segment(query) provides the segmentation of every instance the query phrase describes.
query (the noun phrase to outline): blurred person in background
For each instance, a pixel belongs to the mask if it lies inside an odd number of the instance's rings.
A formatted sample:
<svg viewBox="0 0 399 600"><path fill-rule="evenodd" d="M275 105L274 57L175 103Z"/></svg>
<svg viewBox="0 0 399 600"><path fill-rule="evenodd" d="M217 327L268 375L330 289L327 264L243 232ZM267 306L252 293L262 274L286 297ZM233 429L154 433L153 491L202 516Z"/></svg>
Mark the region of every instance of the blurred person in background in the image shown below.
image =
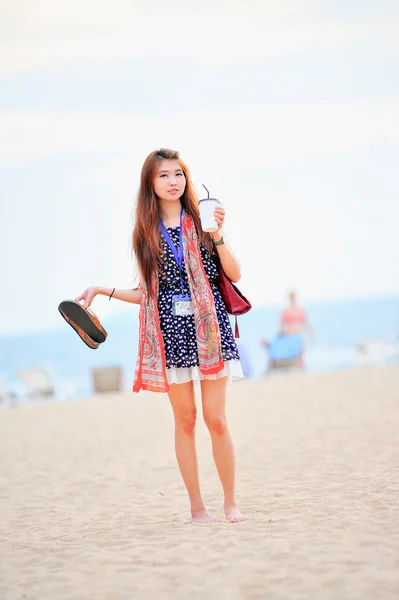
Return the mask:
<svg viewBox="0 0 399 600"><path fill-rule="evenodd" d="M267 349L268 355L268 363L267 370L268 372L275 368L296 366L304 370L306 368L304 359L305 347L305 335L315 343L316 339L308 316L305 310L298 305L297 296L296 291L290 291L288 295L288 306L281 313L277 334L270 343L265 340L261 340L261 345Z"/></svg>

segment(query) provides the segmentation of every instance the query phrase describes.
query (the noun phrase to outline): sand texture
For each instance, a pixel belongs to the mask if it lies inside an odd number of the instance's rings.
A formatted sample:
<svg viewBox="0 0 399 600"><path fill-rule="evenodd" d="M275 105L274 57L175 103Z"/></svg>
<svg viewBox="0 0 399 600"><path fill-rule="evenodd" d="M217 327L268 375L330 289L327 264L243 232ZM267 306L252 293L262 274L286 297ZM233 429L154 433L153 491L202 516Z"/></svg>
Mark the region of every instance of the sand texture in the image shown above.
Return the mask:
<svg viewBox="0 0 399 600"><path fill-rule="evenodd" d="M240 381L229 386L228 416L237 452L238 499L249 520L241 524L220 523L209 527L186 524L189 518L187 498L174 457L172 413L166 395L145 393L102 396L59 403L42 403L0 411L1 600L87 600L176 599L399 600L399 365L320 374L293 375L265 380ZM209 509L223 517L221 488L212 459L209 437L199 412L197 437L203 494Z"/></svg>

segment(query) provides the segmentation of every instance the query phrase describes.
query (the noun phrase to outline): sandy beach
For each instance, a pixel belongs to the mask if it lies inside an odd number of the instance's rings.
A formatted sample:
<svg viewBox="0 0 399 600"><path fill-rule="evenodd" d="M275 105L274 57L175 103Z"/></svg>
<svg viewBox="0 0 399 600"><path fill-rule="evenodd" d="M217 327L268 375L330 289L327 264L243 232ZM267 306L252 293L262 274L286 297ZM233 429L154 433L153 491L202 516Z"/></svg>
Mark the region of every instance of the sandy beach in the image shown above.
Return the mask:
<svg viewBox="0 0 399 600"><path fill-rule="evenodd" d="M399 364L323 374L292 375L266 380L241 381L229 386L228 415L237 453L238 500L250 520L234 526L225 522L210 526L190 526L187 498L174 457L172 415L166 395L145 393L100 396L61 403L39 403L14 409L1 409L1 556L0 599L5 600L246 599L328 600L333 599L399 599ZM223 518L222 493L212 459L209 437L200 417L197 433L203 493L209 508Z"/></svg>

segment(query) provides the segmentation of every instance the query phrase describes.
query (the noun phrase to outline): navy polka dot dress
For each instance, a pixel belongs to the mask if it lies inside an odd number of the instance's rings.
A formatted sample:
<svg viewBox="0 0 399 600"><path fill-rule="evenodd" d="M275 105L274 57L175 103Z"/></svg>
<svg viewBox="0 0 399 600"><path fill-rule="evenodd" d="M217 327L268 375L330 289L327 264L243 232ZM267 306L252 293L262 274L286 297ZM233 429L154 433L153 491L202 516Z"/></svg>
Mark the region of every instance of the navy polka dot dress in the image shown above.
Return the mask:
<svg viewBox="0 0 399 600"><path fill-rule="evenodd" d="M161 250L163 254L163 261L159 263L159 287L158 306L161 332L163 336L166 360L166 366L169 383L176 383L203 378L199 371L199 363L196 342L194 315L182 316L175 316L172 311L172 295L181 293L180 284L180 273L176 260L163 235L161 233ZM230 381L234 378L243 376L239 360L240 358L228 315L222 298L216 283L218 271L216 263L206 248L200 245L201 255L205 271L213 294L221 338L222 356L225 363L224 372L208 377L213 379L227 375ZM180 226L167 228L168 234L178 250ZM189 293L189 289L186 271L183 263L183 293Z"/></svg>

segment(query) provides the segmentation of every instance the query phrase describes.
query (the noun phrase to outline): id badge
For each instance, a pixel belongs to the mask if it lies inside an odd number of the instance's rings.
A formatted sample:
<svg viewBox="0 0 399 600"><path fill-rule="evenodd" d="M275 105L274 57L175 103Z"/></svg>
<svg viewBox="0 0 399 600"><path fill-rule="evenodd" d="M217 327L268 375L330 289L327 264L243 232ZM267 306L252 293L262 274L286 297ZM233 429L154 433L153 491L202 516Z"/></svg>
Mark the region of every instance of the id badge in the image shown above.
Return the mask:
<svg viewBox="0 0 399 600"><path fill-rule="evenodd" d="M190 294L182 294L178 295L172 295L172 304L173 314L176 316L187 316L193 314L193 308Z"/></svg>

